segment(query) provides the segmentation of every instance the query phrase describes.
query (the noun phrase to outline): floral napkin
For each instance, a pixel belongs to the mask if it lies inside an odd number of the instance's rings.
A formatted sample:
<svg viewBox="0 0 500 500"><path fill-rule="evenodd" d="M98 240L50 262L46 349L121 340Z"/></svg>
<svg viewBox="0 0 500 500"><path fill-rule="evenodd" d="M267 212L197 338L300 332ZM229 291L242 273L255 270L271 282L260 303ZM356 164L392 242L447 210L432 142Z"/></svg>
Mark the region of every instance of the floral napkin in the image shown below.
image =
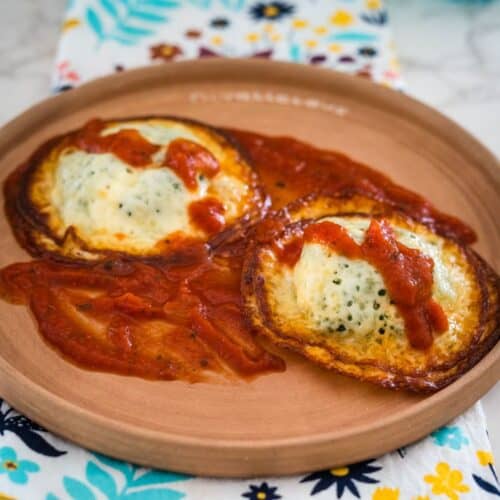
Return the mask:
<svg viewBox="0 0 500 500"><path fill-rule="evenodd" d="M190 476L171 472L146 469L85 450L53 435L0 401L0 499L40 500L117 500L212 500L239 499L260 500L299 500L313 497L319 499L426 500L430 499L459 500L495 498L500 496L500 485L495 471L483 413L479 403L455 420L419 442L381 457L342 467L317 471L293 477L226 480ZM71 0L65 14L53 78L54 91L67 90L95 77L147 64L167 64L187 58L223 57L253 57L291 61L328 67L369 78L397 89L401 83L388 24L388 14L380 0L316 0L286 1L226 0Z"/></svg>
<svg viewBox="0 0 500 500"><path fill-rule="evenodd" d="M187 500L295 500L312 499L431 500L483 500L500 496L500 488L486 431L484 416L480 404L474 406L463 415L419 442L380 457L345 466L289 477L258 478L249 480L214 479L147 469L88 451L53 435L3 403L0 407L0 500L16 499L23 500L97 500L175 500L183 498Z"/></svg>
<svg viewBox="0 0 500 500"><path fill-rule="evenodd" d="M71 0L65 16L53 80L54 90L64 90L96 77L138 66L168 63L185 59L215 57L251 57L291 61L328 67L370 78L384 84L397 87L401 84L390 32L387 26L388 16L380 0L313 0L287 1L223 0Z"/></svg>

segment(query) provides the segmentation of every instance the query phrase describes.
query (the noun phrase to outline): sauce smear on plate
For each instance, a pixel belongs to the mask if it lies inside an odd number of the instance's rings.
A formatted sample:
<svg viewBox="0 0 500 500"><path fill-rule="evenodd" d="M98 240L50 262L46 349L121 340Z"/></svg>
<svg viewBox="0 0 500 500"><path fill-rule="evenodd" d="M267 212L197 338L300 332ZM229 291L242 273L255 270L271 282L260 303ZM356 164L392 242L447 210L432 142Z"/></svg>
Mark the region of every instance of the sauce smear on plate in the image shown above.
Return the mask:
<svg viewBox="0 0 500 500"><path fill-rule="evenodd" d="M69 359L86 368L159 379L202 380L212 373L227 376L249 377L268 372L284 370L284 362L261 346L243 318L240 282L244 251L250 232L229 230L226 244L222 232L217 236L217 246L193 242L179 245L173 253L150 261L118 257L99 263L63 263L45 259L11 265L0 271L0 292L7 301L28 304L37 320L42 336ZM271 197L273 208L278 208L310 192L340 193L358 192L388 203L444 235L469 244L475 240L474 231L457 219L440 213L421 197L395 184L383 175L338 153L325 151L290 138L273 138L248 132L225 130L239 142L257 171L263 188ZM112 152L133 166L146 166L159 147L148 143L136 131L124 130L104 137L100 136L101 122L95 121L85 135L76 136L74 145L90 152ZM205 152L183 141L174 142L166 157L190 189L196 188L196 172L209 176L217 175L218 165ZM427 318L429 331L440 331L446 324L440 312L428 299L428 283L423 277L415 292L421 301L401 301L402 307L408 307L407 326L415 315ZM202 204L191 207L191 218L210 235L224 228L224 206L214 205L208 197ZM413 265L403 268L400 278L404 281L413 270L428 271L428 262L398 249ZM414 346L428 346L429 335L415 327ZM395 243L389 238L380 239L384 226L371 227L372 237L383 245ZM386 274L381 252L366 255ZM403 297L405 292L395 285L393 292ZM301 246L296 244L291 259L291 264Z"/></svg>

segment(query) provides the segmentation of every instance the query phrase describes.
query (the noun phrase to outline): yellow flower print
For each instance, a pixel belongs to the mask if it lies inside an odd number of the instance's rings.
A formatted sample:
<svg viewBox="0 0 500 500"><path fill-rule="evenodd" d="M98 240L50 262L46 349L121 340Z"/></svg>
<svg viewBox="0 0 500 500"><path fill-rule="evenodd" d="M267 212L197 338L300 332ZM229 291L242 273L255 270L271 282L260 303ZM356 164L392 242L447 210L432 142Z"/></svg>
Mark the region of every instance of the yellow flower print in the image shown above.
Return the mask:
<svg viewBox="0 0 500 500"><path fill-rule="evenodd" d="M282 38L282 36L278 33L274 33L270 35L270 39L274 42L280 41Z"/></svg>
<svg viewBox="0 0 500 500"><path fill-rule="evenodd" d="M342 45L337 43L333 43L328 46L329 51L335 53L340 53L342 50Z"/></svg>
<svg viewBox="0 0 500 500"><path fill-rule="evenodd" d="M380 487L375 490L375 491L372 496L372 500L399 500L399 489L395 488Z"/></svg>
<svg viewBox="0 0 500 500"><path fill-rule="evenodd" d="M0 492L0 500L17 500L14 497L6 495L6 494Z"/></svg>
<svg viewBox="0 0 500 500"><path fill-rule="evenodd" d="M318 44L319 43L315 40L311 39L305 41L305 45L309 48L315 48Z"/></svg>
<svg viewBox="0 0 500 500"><path fill-rule="evenodd" d="M272 33L274 30L274 28L272 24L267 24L263 26L263 31L267 33Z"/></svg>
<svg viewBox="0 0 500 500"><path fill-rule="evenodd" d="M307 20L301 19L294 19L292 22L292 26L296 29L302 29L307 27L308 25L308 24Z"/></svg>
<svg viewBox="0 0 500 500"><path fill-rule="evenodd" d="M487 466L494 463L494 458L492 453L482 450L478 450L476 453L478 461L481 466Z"/></svg>
<svg viewBox="0 0 500 500"><path fill-rule="evenodd" d="M62 28L62 32L64 33L80 25L81 23L79 19L77 18L69 18L63 23Z"/></svg>
<svg viewBox="0 0 500 500"><path fill-rule="evenodd" d="M418 495L417 497L413 497L412 500L430 500L430 497L427 495Z"/></svg>
<svg viewBox="0 0 500 500"><path fill-rule="evenodd" d="M260 39L260 35L257 33L253 32L246 35L246 40L250 42L256 42Z"/></svg>
<svg viewBox="0 0 500 500"><path fill-rule="evenodd" d="M222 37L218 36L214 36L211 38L211 42L212 44L217 46L222 45L223 41Z"/></svg>
<svg viewBox="0 0 500 500"><path fill-rule="evenodd" d="M397 58L393 57L392 59L391 57L389 64L390 64L390 68L395 71L399 71L400 70L400 66L399 62Z"/></svg>
<svg viewBox="0 0 500 500"><path fill-rule="evenodd" d="M279 9L278 7L271 4L272 5L267 5L264 9L264 16L268 18L272 18L277 16L279 13Z"/></svg>
<svg viewBox="0 0 500 500"><path fill-rule="evenodd" d="M354 20L353 16L349 11L345 10L337 10L330 18L331 23L337 26L344 27L346 27L352 24Z"/></svg>
<svg viewBox="0 0 500 500"><path fill-rule="evenodd" d="M337 467L339 468L331 469L330 472L333 476L343 477L348 475L349 473L349 468L347 467Z"/></svg>
<svg viewBox="0 0 500 500"><path fill-rule="evenodd" d="M315 28L314 31L317 35L325 35L328 31L326 27L324 26L319 26Z"/></svg>
<svg viewBox="0 0 500 500"><path fill-rule="evenodd" d="M465 493L470 491L469 485L462 483L463 477L462 473L458 470L453 470L446 462L439 462L436 467L436 476L429 475L424 476L424 481L431 485L432 485L432 493L439 495L443 494L447 496L449 500L459 500L459 493Z"/></svg>
<svg viewBox="0 0 500 500"><path fill-rule="evenodd" d="M369 9L374 10L382 8L382 1L380 0L365 0L365 5L367 9Z"/></svg>

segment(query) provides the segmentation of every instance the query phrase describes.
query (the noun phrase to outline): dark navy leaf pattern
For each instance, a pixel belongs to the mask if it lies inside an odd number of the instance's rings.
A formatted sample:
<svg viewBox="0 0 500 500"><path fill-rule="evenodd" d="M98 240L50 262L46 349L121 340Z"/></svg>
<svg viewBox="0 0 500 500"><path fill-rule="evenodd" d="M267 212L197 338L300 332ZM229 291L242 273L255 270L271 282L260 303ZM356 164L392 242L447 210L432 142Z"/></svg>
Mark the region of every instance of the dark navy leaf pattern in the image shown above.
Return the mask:
<svg viewBox="0 0 500 500"><path fill-rule="evenodd" d="M52 457L57 457L65 454L66 452L57 449L52 445L39 433L46 432L45 429L26 417L18 414L12 415L14 410L3 404L3 400L0 399L0 435L7 431L11 432L17 435L24 444L34 451L41 454ZM7 407L6 411L3 411L3 406Z"/></svg>
<svg viewBox="0 0 500 500"><path fill-rule="evenodd" d="M53 446L43 437L39 434L35 432L25 429L19 429L16 433L21 440L31 449L36 452L48 456L55 457L60 456L66 454L66 451L62 451L57 449Z"/></svg>
<svg viewBox="0 0 500 500"><path fill-rule="evenodd" d="M377 11L379 12L369 13L364 13L360 15L361 19L367 23L375 25L383 25L387 23L388 21L388 15L387 11Z"/></svg>
<svg viewBox="0 0 500 500"><path fill-rule="evenodd" d="M487 492L492 494L496 496L500 496L500 489L488 481L475 474L472 474L473 478L480 488Z"/></svg>
<svg viewBox="0 0 500 500"><path fill-rule="evenodd" d="M250 500L259 500L263 499L268 500L278 500L282 498L277 492L278 488L269 486L267 482L262 482L259 486L251 484L249 486L249 491L245 492L241 496L246 498Z"/></svg>
<svg viewBox="0 0 500 500"><path fill-rule="evenodd" d="M9 418L7 425L8 430L16 431L13 429L26 429L34 431L46 431L44 428L26 417L22 415L18 415Z"/></svg>
<svg viewBox="0 0 500 500"><path fill-rule="evenodd" d="M300 482L316 481L316 483L311 491L312 496L335 485L336 489L337 498L341 498L348 489L356 498L360 498L360 494L358 489L356 483L376 484L380 481L368 475L380 471L382 467L372 464L376 461L372 459L354 464L349 466L315 472L303 478Z"/></svg>
<svg viewBox="0 0 500 500"><path fill-rule="evenodd" d="M479 487L485 491L495 496L500 496L500 483L497 476L493 463L489 462L488 467L496 483L496 485L489 481L475 474L472 475L474 480Z"/></svg>

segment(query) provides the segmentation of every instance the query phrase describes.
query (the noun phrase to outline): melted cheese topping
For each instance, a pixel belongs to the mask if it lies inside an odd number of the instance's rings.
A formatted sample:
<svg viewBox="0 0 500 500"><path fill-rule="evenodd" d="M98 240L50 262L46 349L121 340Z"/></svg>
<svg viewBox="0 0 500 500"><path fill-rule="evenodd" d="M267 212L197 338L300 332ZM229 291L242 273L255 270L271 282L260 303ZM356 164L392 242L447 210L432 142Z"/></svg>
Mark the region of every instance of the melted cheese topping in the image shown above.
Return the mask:
<svg viewBox="0 0 500 500"><path fill-rule="evenodd" d="M61 238L69 226L75 228L78 237L97 249L110 249L128 252L142 252L150 250L174 233L189 237L205 237L205 233L190 221L188 209L190 204L208 196L217 198L223 202L225 210L225 218L228 224L243 215L252 199L250 188L237 170L233 172L228 164L230 154L204 130L172 121L150 119L152 120L112 123L105 128L101 135L107 135L123 129L136 129L146 140L161 147L152 157L151 165L145 168L134 168L112 154L93 154L71 148L63 151L54 170L48 203L56 210L58 218L58 234ZM190 140L208 149L216 158L222 167L220 172L210 179L201 174L197 176L197 188L190 191L172 169L162 165L169 143L178 138Z"/></svg>
<svg viewBox="0 0 500 500"><path fill-rule="evenodd" d="M52 194L52 202L57 209L65 227L72 226L77 228L79 236L89 241L96 247L105 247L109 244L137 248L150 248L167 235L176 231L182 231L188 235L194 235L198 232L190 225L187 208L191 201L202 198L206 194L207 181L200 181L196 192L191 192L186 189L181 179L171 170L167 168L137 169L130 166L111 154L90 154L79 151L73 151L61 156L59 166L56 172Z"/></svg>
<svg viewBox="0 0 500 500"><path fill-rule="evenodd" d="M299 259L293 269L284 269L278 279L275 297L281 296L280 314L284 314L290 319L298 320L311 331L330 333L337 332L344 334L355 333L357 337L375 332L400 334L404 332L404 322L386 289L382 277L375 267L363 260L348 258L338 254L327 245L316 243L305 243ZM446 309L452 308L460 282L461 274L444 261L443 240L431 233L417 234L406 229L393 226L397 240L409 247L414 248L431 257L434 262L434 277L433 298ZM360 245L363 241L370 222L369 217L328 217L321 220L334 222L345 228L353 239Z"/></svg>
<svg viewBox="0 0 500 500"><path fill-rule="evenodd" d="M172 140L180 138L190 140L203 145L202 141L198 139L197 135L186 126L181 124L164 120L149 120L147 121L138 121L122 122L112 125L106 127L101 134L104 136L112 134L124 129L129 129L136 130L143 137L151 143L156 145L167 146Z"/></svg>

